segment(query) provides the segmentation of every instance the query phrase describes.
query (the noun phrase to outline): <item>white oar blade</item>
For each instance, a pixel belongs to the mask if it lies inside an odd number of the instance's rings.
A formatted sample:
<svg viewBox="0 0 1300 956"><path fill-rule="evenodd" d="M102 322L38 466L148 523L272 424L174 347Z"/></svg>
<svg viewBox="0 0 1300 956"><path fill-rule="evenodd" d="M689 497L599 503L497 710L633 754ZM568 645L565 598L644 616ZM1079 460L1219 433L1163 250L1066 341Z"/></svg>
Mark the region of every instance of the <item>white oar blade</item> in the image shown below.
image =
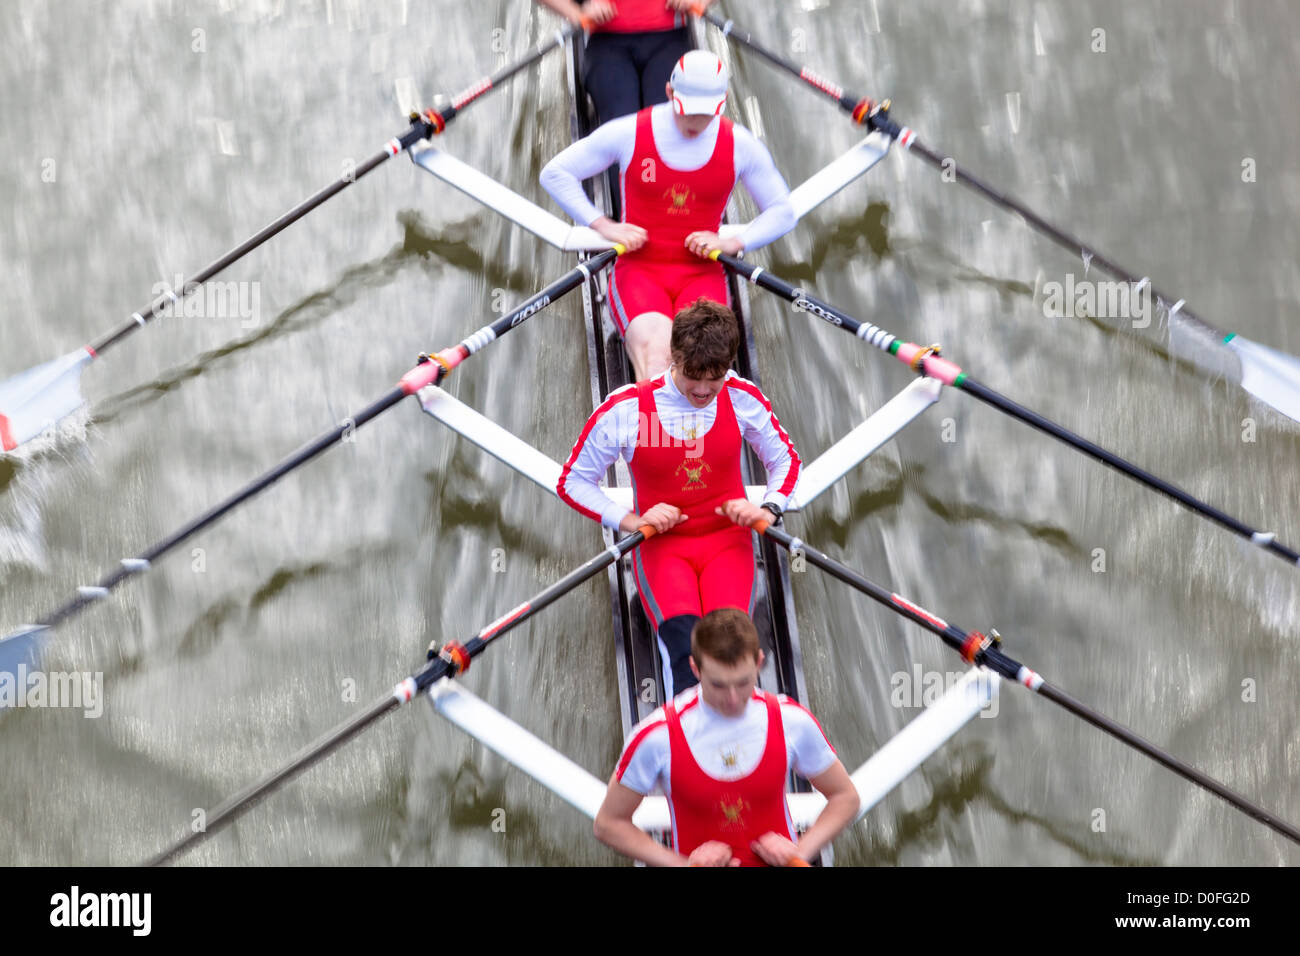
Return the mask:
<svg viewBox="0 0 1300 956"><path fill-rule="evenodd" d="M1236 335L1227 338L1225 344L1240 357L1242 368L1242 386L1254 396L1295 421L1300 421L1300 359Z"/></svg>
<svg viewBox="0 0 1300 956"><path fill-rule="evenodd" d="M39 668L40 643L47 628L34 626L19 630L0 639L0 712L15 706L25 694L28 674Z"/></svg>
<svg viewBox="0 0 1300 956"><path fill-rule="evenodd" d="M0 384L0 448L7 452L35 438L83 405L79 386L82 367L94 357L88 349L83 348L20 374Z"/></svg>

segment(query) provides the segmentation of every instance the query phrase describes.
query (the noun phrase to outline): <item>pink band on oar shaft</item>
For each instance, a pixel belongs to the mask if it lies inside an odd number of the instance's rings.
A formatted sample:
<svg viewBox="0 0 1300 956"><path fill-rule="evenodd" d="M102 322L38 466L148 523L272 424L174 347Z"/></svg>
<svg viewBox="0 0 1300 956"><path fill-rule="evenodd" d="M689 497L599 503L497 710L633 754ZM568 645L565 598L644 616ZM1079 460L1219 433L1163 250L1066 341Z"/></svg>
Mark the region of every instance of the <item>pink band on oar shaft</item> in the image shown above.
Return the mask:
<svg viewBox="0 0 1300 956"><path fill-rule="evenodd" d="M448 372L462 362L468 353L462 346L458 345L443 350L435 355L431 361L423 362L410 370L400 379L399 384L405 394L409 395L417 392L421 389L436 382L441 372Z"/></svg>
<svg viewBox="0 0 1300 956"><path fill-rule="evenodd" d="M6 416L0 413L0 444L4 451L10 451L17 447L17 445L13 438L9 420Z"/></svg>
<svg viewBox="0 0 1300 956"><path fill-rule="evenodd" d="M956 379L961 373L961 368L954 363L938 355L930 354L922 358L921 365L925 373L929 376L935 378L948 385L954 385ZM904 343L899 346L895 356L902 362L911 366L924 349L915 343Z"/></svg>
<svg viewBox="0 0 1300 956"><path fill-rule="evenodd" d="M923 368L927 375L937 379L950 386L955 385L956 380L962 373L961 368L954 363L938 355L931 355L922 361Z"/></svg>
<svg viewBox="0 0 1300 956"><path fill-rule="evenodd" d="M435 382L442 370L438 364L430 361L419 364L406 373L399 381L399 385L406 395L414 394L423 388Z"/></svg>

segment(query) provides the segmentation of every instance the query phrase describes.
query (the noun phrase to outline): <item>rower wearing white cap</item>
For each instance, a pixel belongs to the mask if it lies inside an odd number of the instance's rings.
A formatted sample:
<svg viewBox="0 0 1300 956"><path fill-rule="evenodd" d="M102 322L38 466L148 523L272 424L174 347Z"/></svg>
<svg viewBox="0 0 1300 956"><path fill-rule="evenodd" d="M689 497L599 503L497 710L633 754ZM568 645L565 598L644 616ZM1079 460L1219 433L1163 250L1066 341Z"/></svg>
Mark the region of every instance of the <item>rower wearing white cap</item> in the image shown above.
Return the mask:
<svg viewBox="0 0 1300 956"><path fill-rule="evenodd" d="M611 311L639 382L668 369L672 317L701 296L728 305L726 277L722 266L706 258L715 249L734 256L766 244L789 232L796 220L788 200L789 190L766 148L747 130L723 116L729 76L720 58L707 51L691 51L678 60L666 89L669 102L608 122L555 157L542 171L541 184L571 217L630 250L615 263L609 285ZM611 221L588 198L581 184L617 162L623 199L622 222ZM762 212L739 236L723 240L718 233L725 207L737 180L742 181Z"/></svg>

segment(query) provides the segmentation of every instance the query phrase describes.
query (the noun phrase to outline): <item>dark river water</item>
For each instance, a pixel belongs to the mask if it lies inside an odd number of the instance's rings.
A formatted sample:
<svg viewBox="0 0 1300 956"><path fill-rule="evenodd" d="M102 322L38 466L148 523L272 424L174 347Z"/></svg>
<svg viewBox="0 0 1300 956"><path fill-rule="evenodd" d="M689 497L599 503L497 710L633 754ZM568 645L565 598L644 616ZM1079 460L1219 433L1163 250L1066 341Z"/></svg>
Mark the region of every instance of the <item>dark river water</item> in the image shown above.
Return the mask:
<svg viewBox="0 0 1300 956"><path fill-rule="evenodd" d="M194 809L212 807L415 670L430 639L465 638L602 547L596 528L404 402L56 632L46 667L103 673L104 714L24 709L0 716L0 864L135 864L188 830ZM5 278L0 378L72 349L120 323L178 274L196 269L405 130L404 109L457 90L536 45L556 23L530 1L194 0L8 0L0 9L0 258ZM759 36L857 91L894 100L894 114L928 141L1187 300L1214 323L1299 354L1300 11L1289 2L728 1L726 10ZM1300 572L1037 432L954 392L792 523L801 536L960 626L1001 631L1009 651L1075 695L1292 821L1300 819ZM571 262L398 157L224 274L247 294L242 309L158 321L87 369L88 411L35 451L0 461L0 633L36 618L391 387L420 352L452 344L569 268ZM945 352L986 383L1293 544L1300 540L1300 426L1169 356L1158 324L1132 335L1127 320L1050 315L1049 284L1098 278L1081 261L901 150L755 258L852 312ZM835 844L839 864L1300 864L1295 846L1022 688L1005 686L996 716L973 722ZM589 821L416 702L387 719L185 859L218 864L609 864L619 859L591 838ZM921 711L898 690L962 668L933 638L811 569L793 577L811 706L851 770ZM603 779L619 754L621 730L604 580L583 588L489 650L464 679L466 686ZM756 292L754 313L764 385L805 459L812 459L910 380L900 364ZM456 371L448 390L549 454L563 457L590 409L580 301L564 300ZM536 182L543 163L569 141L564 61L556 54L468 110L442 138L443 148L554 210ZM745 52L733 51L732 115L760 134L793 184L854 143L857 131L829 105Z"/></svg>

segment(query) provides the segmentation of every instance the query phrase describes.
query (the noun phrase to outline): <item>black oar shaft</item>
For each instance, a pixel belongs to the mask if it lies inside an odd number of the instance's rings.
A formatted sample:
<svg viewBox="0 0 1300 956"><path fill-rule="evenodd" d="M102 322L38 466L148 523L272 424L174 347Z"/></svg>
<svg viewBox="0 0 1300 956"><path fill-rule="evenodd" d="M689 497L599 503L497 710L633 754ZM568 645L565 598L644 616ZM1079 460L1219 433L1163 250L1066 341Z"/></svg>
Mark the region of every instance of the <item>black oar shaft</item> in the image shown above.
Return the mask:
<svg viewBox="0 0 1300 956"><path fill-rule="evenodd" d="M109 593L127 578L147 571L152 563L302 465L311 460L425 385L435 383L459 362L525 321L611 263L618 255L617 250L607 250L568 272L531 297L518 307L439 355L439 362L428 362L409 371L395 388L288 456L275 466L221 502L104 576L94 587L81 589L77 595L38 621L38 626L53 627Z"/></svg>
<svg viewBox="0 0 1300 956"><path fill-rule="evenodd" d="M1203 772L1172 755L1120 724L1078 701L1059 688L1044 681L1037 689L1038 693L1108 734L1136 749L1177 774L1220 797L1254 819L1295 842L1300 843L1300 829L1277 816Z"/></svg>
<svg viewBox="0 0 1300 956"><path fill-rule="evenodd" d="M210 835L223 829L281 786L318 762L400 705L401 701L393 694L373 704L294 756L290 761L272 773L219 804L202 821L202 826L149 860L145 865L156 866L166 863L207 839Z"/></svg>
<svg viewBox="0 0 1300 956"><path fill-rule="evenodd" d="M465 339L458 347L465 349L466 355L472 354L517 326L558 298L579 287L584 282L613 263L625 248L620 245L615 248L602 251L583 262L537 293L521 306L501 317Z"/></svg>
<svg viewBox="0 0 1300 956"><path fill-rule="evenodd" d="M969 635L928 611L866 578L854 570L779 528L768 525L759 532L792 552L798 552L811 564L941 638L945 644L960 652Z"/></svg>
<svg viewBox="0 0 1300 956"><path fill-rule="evenodd" d="M1147 279L1120 265L1078 237L1047 221L1020 201L990 185L958 164L950 157L946 157L913 137L906 148L909 152L917 154L937 169L978 192L997 205L1020 216L1027 224L1065 249L1080 256L1086 267L1096 266L1113 277L1134 284ZM1211 337L1223 339L1224 333L1201 318L1181 300L1177 300L1150 284L1150 296L1156 301L1164 303L1167 308L1177 307L1177 315L1181 321L1197 326Z"/></svg>
<svg viewBox="0 0 1300 956"><path fill-rule="evenodd" d="M389 159L405 151L429 135L441 133L452 120L470 104L510 77L532 65L553 49L560 46L581 28L569 24L528 55L470 86L452 98L451 105L440 110L412 116L411 125L400 135L388 141L382 149L343 176L326 186L184 281L183 287L158 296L146 307L134 313L130 320L91 343L90 348L95 354L101 354L146 324L164 313L169 305L177 306L210 279L263 244Z"/></svg>
<svg viewBox="0 0 1300 956"><path fill-rule="evenodd" d="M1258 546L1293 564L1300 564L1300 552L1277 541L1275 535L1250 525L1114 453L1013 401L963 372L942 376L942 380L1006 414L1053 437L1168 497ZM757 285L791 302L801 311L807 312L870 343L892 355L903 341L886 330L856 318L763 269L729 255L718 253L713 257L728 268Z"/></svg>
<svg viewBox="0 0 1300 956"><path fill-rule="evenodd" d="M97 355L102 353L150 321L163 314L169 305L177 306L210 279L272 238L390 158L411 145L423 136L423 123L413 125L402 137L393 140L382 150L365 161L353 172L331 183L263 228L255 234L203 268L192 277L185 280L183 288L156 297L150 305L133 314L132 318L116 329L92 343L90 347ZM399 143L401 150L394 148Z"/></svg>
<svg viewBox="0 0 1300 956"><path fill-rule="evenodd" d="M852 113L863 102L863 98L845 92L841 87L806 67L801 66L777 54L759 43L746 31L736 26L734 22L723 18L710 10L702 14L703 18L714 25L726 36L736 40L778 68L788 72L838 103L847 112Z"/></svg>
<svg viewBox="0 0 1300 956"><path fill-rule="evenodd" d="M125 579L148 570L149 564L163 556L194 535L210 526L237 507L340 441L347 434L374 418L406 397L406 392L397 386L348 420L316 438L226 499L143 551L136 558L123 563L99 580L94 588L86 589L37 622L39 626L54 627L113 590Z"/></svg>
<svg viewBox="0 0 1300 956"><path fill-rule="evenodd" d="M847 94L835 83L770 51L746 32L710 11L702 15L729 36L777 67L792 74L834 101L858 123L880 131L903 145L906 150L919 156L936 169L975 190L997 205L1020 216L1032 227L1064 248L1081 256L1086 264L1094 264L1113 277L1136 284L1145 278L1120 265L1074 235L1046 220L1015 198L997 189L956 163L954 159L920 141L914 132L892 119L887 110L878 110L870 99ZM1199 327L1205 334L1223 339L1224 333L1187 308L1184 304L1151 285L1150 296L1172 307L1176 306L1180 320Z"/></svg>
<svg viewBox="0 0 1300 956"><path fill-rule="evenodd" d="M231 823L283 784L291 780L398 707L417 696L444 676L455 676L467 669L467 661L481 653L489 643L528 620L540 611L617 561L645 540L654 531L647 527L621 539L612 547L604 550L532 598L486 626L457 649L465 656L464 666L455 653L436 658L418 673L399 684L393 691L296 754L289 762L220 804L205 818L202 830L192 832L151 859L146 865L155 866L168 862Z"/></svg>
<svg viewBox="0 0 1300 956"><path fill-rule="evenodd" d="M1259 822L1300 844L1300 830L1228 787L1141 737L1129 729L1075 699L1002 651L999 645L977 632L967 632L864 577L849 567L782 530L763 524L757 530L789 551L800 553L806 561L936 635L961 654L968 663L989 668L1004 678L1031 689L1115 738L1152 758L1160 764L1218 796Z"/></svg>
<svg viewBox="0 0 1300 956"><path fill-rule="evenodd" d="M986 403L1027 424L1068 444L1095 459L1171 498L1193 511L1293 564L1300 563L1300 553L1276 540L1273 534L1261 531L1192 495L1179 487L1005 397L967 374L957 387Z"/></svg>
<svg viewBox="0 0 1300 956"><path fill-rule="evenodd" d="M442 120L444 124L449 122L470 104L511 77L535 63L552 50L563 46L568 39L582 31L582 26L567 23L548 40L539 45L527 56L506 66L459 92L452 97L448 106L428 112ZM434 119L434 132L442 132Z"/></svg>

